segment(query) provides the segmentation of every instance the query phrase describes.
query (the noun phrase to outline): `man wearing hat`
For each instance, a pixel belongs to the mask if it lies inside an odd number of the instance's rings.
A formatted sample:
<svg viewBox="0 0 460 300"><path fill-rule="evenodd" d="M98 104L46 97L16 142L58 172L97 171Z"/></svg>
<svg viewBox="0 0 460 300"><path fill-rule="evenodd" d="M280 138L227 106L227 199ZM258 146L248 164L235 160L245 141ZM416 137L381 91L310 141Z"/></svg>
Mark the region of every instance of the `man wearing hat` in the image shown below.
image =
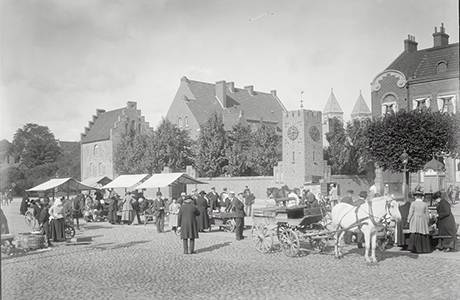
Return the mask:
<svg viewBox="0 0 460 300"><path fill-rule="evenodd" d="M201 190L196 199L196 205L198 210L200 214L196 217L198 230L200 232L204 232L204 230L209 228L211 231L209 217L207 210L208 208L208 204L204 196L206 195L205 191Z"/></svg>
<svg viewBox="0 0 460 300"><path fill-rule="evenodd" d="M220 198L219 194L216 193L216 191L215 187L211 187L211 192L207 194L207 197L209 201L209 206L211 211L218 210L220 206L219 200L220 202Z"/></svg>
<svg viewBox="0 0 460 300"><path fill-rule="evenodd" d="M50 216L49 211L49 200L50 199L46 198L41 200L42 207L38 215L38 220L40 228L42 228L42 233L45 237L46 244L48 247L51 246L50 239L50 229L49 220Z"/></svg>
<svg viewBox="0 0 460 300"><path fill-rule="evenodd" d="M164 224L165 204L163 198L162 200L162 195L161 191L157 191L155 200L153 201L154 214L156 218L156 222L157 232L161 234L164 230Z"/></svg>
<svg viewBox="0 0 460 300"><path fill-rule="evenodd" d="M239 193L237 198L236 196L235 198L235 192L230 192L230 198L232 198L231 207L231 211L235 211L235 217L236 227L235 225L236 240L241 240L245 237L243 235L244 223L244 218L245 214L244 209L244 197L243 193Z"/></svg>
<svg viewBox="0 0 460 300"><path fill-rule="evenodd" d="M184 202L182 206L180 207L178 215L178 221L177 225L181 235L181 239L183 240L183 246L184 254L194 254L195 239L199 238L197 223L197 218L200 213L192 200L191 196L185 196ZM188 240L190 240L190 253L189 249Z"/></svg>
<svg viewBox="0 0 460 300"><path fill-rule="evenodd" d="M181 196L177 199L177 203L180 205L182 205L185 199L186 195L186 194L185 192L181 192Z"/></svg>

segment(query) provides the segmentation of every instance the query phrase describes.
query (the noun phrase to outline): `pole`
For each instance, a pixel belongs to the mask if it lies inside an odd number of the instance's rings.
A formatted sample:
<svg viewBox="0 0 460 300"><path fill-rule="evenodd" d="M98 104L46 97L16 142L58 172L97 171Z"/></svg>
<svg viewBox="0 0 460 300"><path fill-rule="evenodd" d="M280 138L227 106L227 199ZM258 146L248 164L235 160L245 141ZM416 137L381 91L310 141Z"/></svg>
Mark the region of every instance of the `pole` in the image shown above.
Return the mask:
<svg viewBox="0 0 460 300"><path fill-rule="evenodd" d="M407 192L406 183L407 185L406 180L407 182L406 177L406 163L404 163L403 166L403 185L402 192L403 190L404 201L407 202Z"/></svg>

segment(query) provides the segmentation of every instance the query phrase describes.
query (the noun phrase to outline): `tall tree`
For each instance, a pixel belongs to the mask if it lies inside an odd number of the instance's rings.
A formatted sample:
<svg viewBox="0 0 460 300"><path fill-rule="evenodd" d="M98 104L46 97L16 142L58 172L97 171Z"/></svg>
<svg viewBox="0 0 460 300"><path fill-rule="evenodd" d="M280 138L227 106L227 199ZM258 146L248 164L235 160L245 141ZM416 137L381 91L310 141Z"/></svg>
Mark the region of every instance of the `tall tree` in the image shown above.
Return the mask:
<svg viewBox="0 0 460 300"><path fill-rule="evenodd" d="M220 116L215 112L213 112L205 124L201 128L198 140L198 152L195 161L195 166L200 174L203 176L212 177L218 177L222 172L223 165L226 165L225 152L226 134L223 123L222 116Z"/></svg>
<svg viewBox="0 0 460 300"><path fill-rule="evenodd" d="M325 156L328 160L328 164L331 165L331 172L333 175L340 174L349 174L347 168L349 153L349 149L346 147L347 143L347 136L342 121L336 118L333 118L329 120L330 129L328 133L326 133L326 139L329 144L325 151Z"/></svg>
<svg viewBox="0 0 460 300"><path fill-rule="evenodd" d="M405 149L410 158L407 166L408 172L416 172L423 168L424 164L432 158L437 153L442 151L447 152L455 152L459 145L460 141L456 140L458 127L454 123L454 117L446 113L442 113L437 111L433 112L429 109L420 109L407 112L403 110L396 113L389 114L382 118L373 120L369 125L366 135L369 142L368 151L379 167L395 172L401 171L403 166L400 157Z"/></svg>
<svg viewBox="0 0 460 300"><path fill-rule="evenodd" d="M62 152L58 158L56 162L58 167L58 172L57 170L58 177L64 178L69 177L73 178L80 181L81 171L81 146L77 146L72 148L69 152Z"/></svg>
<svg viewBox="0 0 460 300"><path fill-rule="evenodd" d="M271 126L261 123L253 135L253 141L250 152L251 158L251 163L250 165L256 174L263 176L269 176L273 175L273 168L278 162L282 160L282 149L281 138L277 134L276 129Z"/></svg>
<svg viewBox="0 0 460 300"><path fill-rule="evenodd" d="M17 130L14 136L13 141L14 152L21 157L24 163L30 168L40 165L55 162L61 153L61 149L58 145L53 133L52 134L47 126L42 126L28 122L22 129Z"/></svg>
<svg viewBox="0 0 460 300"><path fill-rule="evenodd" d="M365 134L367 127L371 120L369 119L365 119L361 120L357 119L354 119L348 122L347 121L346 132L347 140L346 147L348 150L348 160L346 170L347 174L355 174L359 175L368 174L375 174L375 164L367 150L368 146L368 140Z"/></svg>
<svg viewBox="0 0 460 300"><path fill-rule="evenodd" d="M186 166L192 164L192 157L191 140L187 131L178 128L177 126L167 119L163 119L155 131L154 143L153 147L155 159L155 168L158 172L162 171L165 166L170 168L174 171L184 170Z"/></svg>
<svg viewBox="0 0 460 300"><path fill-rule="evenodd" d="M245 126L240 124L236 124L227 134L227 140L225 148L225 154L228 164L224 167L224 171L228 174L232 176L246 176L251 175L252 172L250 158L250 152L253 142L253 135L249 126Z"/></svg>

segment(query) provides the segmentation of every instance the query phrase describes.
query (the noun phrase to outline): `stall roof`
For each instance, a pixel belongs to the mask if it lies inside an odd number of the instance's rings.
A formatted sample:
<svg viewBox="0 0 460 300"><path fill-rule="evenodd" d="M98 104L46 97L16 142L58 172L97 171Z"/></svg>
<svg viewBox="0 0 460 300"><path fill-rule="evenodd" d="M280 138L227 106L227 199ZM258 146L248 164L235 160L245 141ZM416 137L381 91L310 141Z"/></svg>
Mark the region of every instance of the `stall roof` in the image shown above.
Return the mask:
<svg viewBox="0 0 460 300"><path fill-rule="evenodd" d="M135 174L131 175L121 175L108 184L103 187L104 188L130 188L138 184L149 175L147 174Z"/></svg>
<svg viewBox="0 0 460 300"><path fill-rule="evenodd" d="M60 186L66 184L68 189L71 190L90 190L95 188L88 186L72 178L55 178L57 179L52 179L48 181L37 186L27 190L28 191L44 191L52 189Z"/></svg>
<svg viewBox="0 0 460 300"><path fill-rule="evenodd" d="M83 184L96 188L100 188L100 185L103 186L111 182L112 181L109 177L105 176L99 176L97 177L91 177L86 179L82 181Z"/></svg>
<svg viewBox="0 0 460 300"><path fill-rule="evenodd" d="M187 174L183 173L165 173L163 174L154 174L147 180L143 183L137 187L137 189L156 188L166 187L167 186L178 183L185 184L206 184L206 182L203 182L196 179Z"/></svg>

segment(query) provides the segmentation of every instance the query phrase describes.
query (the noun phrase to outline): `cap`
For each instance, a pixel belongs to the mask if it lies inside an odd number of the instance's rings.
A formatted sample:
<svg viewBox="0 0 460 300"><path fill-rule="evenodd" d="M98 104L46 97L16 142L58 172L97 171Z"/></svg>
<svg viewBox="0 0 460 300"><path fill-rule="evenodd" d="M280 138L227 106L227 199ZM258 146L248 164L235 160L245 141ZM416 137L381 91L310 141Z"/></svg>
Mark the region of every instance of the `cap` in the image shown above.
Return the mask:
<svg viewBox="0 0 460 300"><path fill-rule="evenodd" d="M230 191L229 194L234 195L235 195L235 192L234 191Z"/></svg>
<svg viewBox="0 0 460 300"><path fill-rule="evenodd" d="M205 194L207 193L203 190L202 189L199 193L200 195Z"/></svg>

